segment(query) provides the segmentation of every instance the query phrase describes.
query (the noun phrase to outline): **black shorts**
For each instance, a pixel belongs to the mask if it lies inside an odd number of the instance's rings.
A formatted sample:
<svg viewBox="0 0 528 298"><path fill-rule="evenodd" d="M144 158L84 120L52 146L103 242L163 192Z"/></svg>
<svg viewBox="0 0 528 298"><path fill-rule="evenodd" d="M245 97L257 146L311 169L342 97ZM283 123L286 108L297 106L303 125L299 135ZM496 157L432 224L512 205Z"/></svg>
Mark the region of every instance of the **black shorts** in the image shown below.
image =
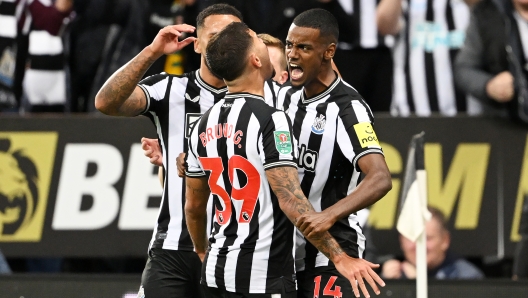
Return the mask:
<svg viewBox="0 0 528 298"><path fill-rule="evenodd" d="M149 252L149 256L144 270L142 275L140 291L137 298L172 298L176 297L187 298L200 298L204 297L200 283L201 270L202 264L197 254L191 251L182 251L153 248Z"/></svg>
<svg viewBox="0 0 528 298"><path fill-rule="evenodd" d="M206 297L209 298L296 298L297 296L296 291L290 292L285 292L278 294L262 294L240 293L236 293L230 292L216 288L203 285L203 289Z"/></svg>
<svg viewBox="0 0 528 298"><path fill-rule="evenodd" d="M347 279L340 274L334 266L324 266L299 272L297 272L298 290L297 298L320 298L327 297L332 298L337 297L341 298L355 297L351 284L348 279Z"/></svg>

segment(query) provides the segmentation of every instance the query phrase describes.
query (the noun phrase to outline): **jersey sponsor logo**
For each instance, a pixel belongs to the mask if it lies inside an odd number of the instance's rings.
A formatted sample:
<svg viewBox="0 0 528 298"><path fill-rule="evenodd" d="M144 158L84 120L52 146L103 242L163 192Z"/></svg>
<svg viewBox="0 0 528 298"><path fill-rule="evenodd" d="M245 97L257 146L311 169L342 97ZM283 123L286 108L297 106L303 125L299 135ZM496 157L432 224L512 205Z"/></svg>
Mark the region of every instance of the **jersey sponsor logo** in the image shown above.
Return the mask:
<svg viewBox="0 0 528 298"><path fill-rule="evenodd" d="M411 41L411 46L413 49L418 48L423 48L426 52L431 53L436 49L441 47L451 49L458 49L462 47L465 39L465 30L456 30L448 31L441 23L427 22L423 22L421 23L417 23L414 27L413 33Z"/></svg>
<svg viewBox="0 0 528 298"><path fill-rule="evenodd" d="M315 118L311 128L312 132L319 135L322 134L323 134L326 122L325 117L324 115L320 115L320 116Z"/></svg>
<svg viewBox="0 0 528 298"><path fill-rule="evenodd" d="M186 93L185 96L186 99L192 102L198 102L200 98L200 96L199 95L195 96L197 97L191 98L188 93Z"/></svg>
<svg viewBox="0 0 528 298"><path fill-rule="evenodd" d="M379 142L371 123L365 122L360 122L362 123L355 124L354 127L357 136L362 148L373 146L376 147L380 147Z"/></svg>
<svg viewBox="0 0 528 298"><path fill-rule="evenodd" d="M308 171L313 172L315 172L318 157L318 153L315 151L308 149L305 144L302 144L300 150L298 163L299 167L303 168Z"/></svg>
<svg viewBox="0 0 528 298"><path fill-rule="evenodd" d="M212 127L207 127L206 131L201 133L199 136L203 146L206 147L209 142L215 139L225 138L228 139L232 139L233 143L239 147L237 148L241 148L242 146L240 143L243 137L243 133L240 129L233 133L234 129L234 125L227 123L217 124Z"/></svg>
<svg viewBox="0 0 528 298"><path fill-rule="evenodd" d="M281 154L290 154L292 151L292 146L290 132L288 131L274 131L275 143L276 148L279 152Z"/></svg>
<svg viewBox="0 0 528 298"><path fill-rule="evenodd" d="M187 113L186 116L186 122L185 126L186 128L186 132L185 137L188 138L189 138L192 130L194 126L198 121L202 115L203 114L197 113Z"/></svg>
<svg viewBox="0 0 528 298"><path fill-rule="evenodd" d="M11 242L33 241L37 243L41 239L48 196L58 137L57 132L1 132L0 137L0 241Z"/></svg>

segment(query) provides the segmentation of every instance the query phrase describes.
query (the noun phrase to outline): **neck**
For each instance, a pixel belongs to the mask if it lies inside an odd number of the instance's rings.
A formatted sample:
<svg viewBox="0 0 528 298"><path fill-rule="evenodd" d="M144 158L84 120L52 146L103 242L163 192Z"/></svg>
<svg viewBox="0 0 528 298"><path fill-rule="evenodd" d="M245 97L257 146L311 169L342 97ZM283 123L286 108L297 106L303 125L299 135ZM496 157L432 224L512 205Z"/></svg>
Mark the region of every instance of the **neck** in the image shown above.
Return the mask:
<svg viewBox="0 0 528 298"><path fill-rule="evenodd" d="M514 6L516 10L523 19L528 21L528 5L526 4L521 4L516 1L513 1Z"/></svg>
<svg viewBox="0 0 528 298"><path fill-rule="evenodd" d="M307 97L310 98L322 92L329 87L336 78L336 75L332 68L324 65L322 65L321 70L317 77L313 80L304 86L304 91Z"/></svg>
<svg viewBox="0 0 528 298"><path fill-rule="evenodd" d="M216 88L222 88L226 86L224 80L220 79L214 75L212 73L206 65L204 59L206 59L202 56L201 60L202 59L200 67L200 75L203 81L212 86Z"/></svg>
<svg viewBox="0 0 528 298"><path fill-rule="evenodd" d="M240 92L250 93L255 95L259 95L264 97L264 84L265 80L260 74L259 70L254 70L249 73L244 73L238 78L232 81L227 82L228 93L242 93Z"/></svg>

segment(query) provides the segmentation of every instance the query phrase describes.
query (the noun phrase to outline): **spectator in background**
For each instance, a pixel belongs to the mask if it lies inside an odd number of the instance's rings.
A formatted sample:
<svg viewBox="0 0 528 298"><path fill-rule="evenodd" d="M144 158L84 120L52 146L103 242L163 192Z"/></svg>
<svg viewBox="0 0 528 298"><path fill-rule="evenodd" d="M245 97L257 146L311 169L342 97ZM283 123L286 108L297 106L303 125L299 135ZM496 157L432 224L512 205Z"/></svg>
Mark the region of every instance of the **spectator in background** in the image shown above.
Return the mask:
<svg viewBox="0 0 528 298"><path fill-rule="evenodd" d="M277 38L272 36L268 34L263 33L258 35L258 37L263 40L264 43L267 47L271 62L275 70L275 75L272 79L276 82L282 85L287 81L289 77L288 73L286 56L284 43Z"/></svg>
<svg viewBox="0 0 528 298"><path fill-rule="evenodd" d="M28 21L30 30L28 36L29 39L28 46L27 68L24 75L23 82L23 94L21 108L21 112L64 112L68 110L66 88L66 70L63 41L60 35L65 22L71 11L73 0L56 0L52 6L51 1L46 1L48 6L39 7L40 14L48 14L47 18L37 17L32 14ZM46 30L46 27L50 25L48 22L54 22L55 30ZM30 6L34 4L30 1Z"/></svg>
<svg viewBox="0 0 528 298"><path fill-rule="evenodd" d="M432 207L427 207L433 216L426 224L425 230L427 239L427 260L428 276L432 278L441 279L480 279L484 278L484 274L473 264L459 257L448 251L450 244L450 235L445 217L441 211ZM389 279L416 279L416 244L401 235L400 236L400 243L404 256L404 261L393 259L386 261L382 266L382 270L381 277Z"/></svg>
<svg viewBox="0 0 528 298"><path fill-rule="evenodd" d="M96 93L110 75L134 57L148 42L146 35L150 14L149 5L150 1L138 0L75 0L74 9L76 16L71 26L70 37L71 95L73 112L81 112L94 111L94 100Z"/></svg>
<svg viewBox="0 0 528 298"><path fill-rule="evenodd" d="M514 119L518 119L523 110L519 108L519 99L528 101L528 14L528 0L484 0L477 4L472 12L465 43L456 61L455 77L459 87L479 100L484 106L487 113L509 115ZM524 114L527 118L528 114Z"/></svg>
<svg viewBox="0 0 528 298"><path fill-rule="evenodd" d="M32 68L38 70L50 67L63 67L62 48L53 40L57 39L64 20L69 14L72 4L72 0L32 0L28 1L20 0L10 1L0 0L0 109L18 109L22 95L22 86L28 55L28 43ZM34 32L40 32L31 37L27 35L30 29ZM52 53L53 57L41 56ZM66 87L63 80L63 87ZM53 50L49 51L51 46Z"/></svg>
<svg viewBox="0 0 528 298"><path fill-rule="evenodd" d="M468 111L466 95L455 88L452 69L455 57L465 38L465 30L469 22L469 8L467 4L458 0L437 0L431 1L409 0L381 0L377 9L377 25L381 34L398 36L393 50L394 72L394 88L391 109L391 114L395 116L408 116L413 113L419 116L428 116L436 112L446 116L453 116L460 112Z"/></svg>
<svg viewBox="0 0 528 298"><path fill-rule="evenodd" d="M340 36L334 60L344 80L355 88L362 96L374 112L389 112L391 103L392 93L393 64L390 48L395 40L390 36L384 37L379 34L376 22L376 6L379 1L373 0L318 0L322 3L322 8L329 10L337 19L339 24Z"/></svg>
<svg viewBox="0 0 528 298"><path fill-rule="evenodd" d="M149 15L148 22L146 26L146 40L153 40L159 31L166 26L177 24L184 24L185 1L163 0L149 0ZM149 76L157 74L164 71L173 74L183 74L183 67L181 59L181 53L177 52L170 55L166 55L156 61L145 74L145 76Z"/></svg>

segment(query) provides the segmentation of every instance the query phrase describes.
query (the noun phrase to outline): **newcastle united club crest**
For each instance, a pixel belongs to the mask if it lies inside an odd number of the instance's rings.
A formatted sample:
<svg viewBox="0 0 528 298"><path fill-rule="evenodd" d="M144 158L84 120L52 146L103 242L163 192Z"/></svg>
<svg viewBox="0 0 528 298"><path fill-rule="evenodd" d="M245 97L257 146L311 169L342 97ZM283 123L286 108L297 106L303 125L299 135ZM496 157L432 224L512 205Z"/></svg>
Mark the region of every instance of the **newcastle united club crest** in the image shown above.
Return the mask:
<svg viewBox="0 0 528 298"><path fill-rule="evenodd" d="M321 114L320 116L315 118L311 128L312 132L319 135L323 134L326 122L325 117L325 116Z"/></svg>

